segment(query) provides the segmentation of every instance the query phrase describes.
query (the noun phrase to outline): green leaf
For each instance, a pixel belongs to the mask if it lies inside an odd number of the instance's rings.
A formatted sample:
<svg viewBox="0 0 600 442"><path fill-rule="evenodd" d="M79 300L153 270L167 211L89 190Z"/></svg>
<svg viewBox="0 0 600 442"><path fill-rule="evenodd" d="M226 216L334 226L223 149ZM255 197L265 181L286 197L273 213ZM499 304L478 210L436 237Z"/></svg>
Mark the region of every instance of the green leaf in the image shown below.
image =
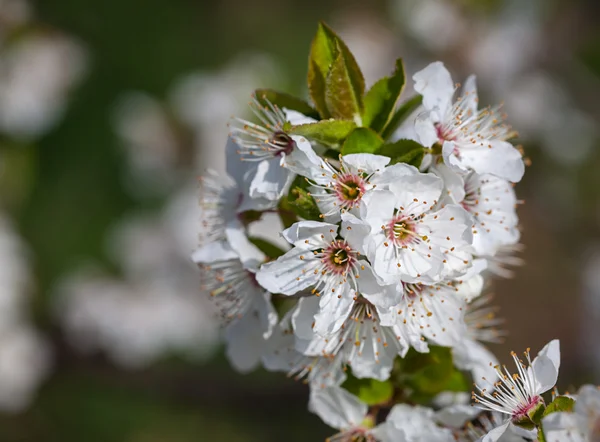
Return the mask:
<svg viewBox="0 0 600 442"><path fill-rule="evenodd" d="M293 207L287 198L281 198L279 202L278 208L278 212L279 216L284 228L288 228L296 222L298 221L296 214Z"/></svg>
<svg viewBox="0 0 600 442"><path fill-rule="evenodd" d="M297 111L305 115L316 119L320 119L318 111L311 107L306 101L288 94L268 89L258 89L254 92L255 98L263 105L268 105L268 102L279 107Z"/></svg>
<svg viewBox="0 0 600 442"><path fill-rule="evenodd" d="M404 163L419 167L423 159L425 152L424 147L415 141L406 139L402 139L393 143L383 144L376 154L390 157L391 159L390 164Z"/></svg>
<svg viewBox="0 0 600 442"><path fill-rule="evenodd" d="M253 244L260 250L268 257L272 259L276 259L286 253L285 251L269 241L261 238L255 237L248 237L249 241Z"/></svg>
<svg viewBox="0 0 600 442"><path fill-rule="evenodd" d="M421 105L422 99L422 95L417 95L412 98L399 107L394 114L383 131L381 136L385 139L388 139L405 120L409 116Z"/></svg>
<svg viewBox="0 0 600 442"><path fill-rule="evenodd" d="M337 34L324 23L320 23L312 43L309 59L308 78L308 89L316 108L323 119L333 117L344 119L354 119L359 116L362 108L362 97L364 93L364 78L354 57L347 46Z"/></svg>
<svg viewBox="0 0 600 442"><path fill-rule="evenodd" d="M363 402L370 406L387 403L392 399L394 392L394 388L392 383L390 380L384 381L380 381L373 379L359 379L351 375L350 374L342 386L342 387L359 398Z"/></svg>
<svg viewBox="0 0 600 442"><path fill-rule="evenodd" d="M364 78L353 56L347 48L338 42L337 49L338 52L329 72L326 78L326 85L325 98L328 109L330 113L334 118L360 121L363 105L363 96L365 87Z"/></svg>
<svg viewBox="0 0 600 442"><path fill-rule="evenodd" d="M312 43L309 57L308 80L308 85L309 93L314 103L322 118L329 118L330 114L325 99L325 91L326 79L336 55L336 41L329 29L324 23L320 23Z"/></svg>
<svg viewBox="0 0 600 442"><path fill-rule="evenodd" d="M398 59L396 62L396 68L393 74L389 77L385 77L376 82L366 94L364 98L364 108L362 116L362 122L363 126L369 127L378 133L382 133L394 115L397 103L403 90L405 83L405 75L402 60Z"/></svg>
<svg viewBox="0 0 600 442"><path fill-rule="evenodd" d="M383 144L383 139L375 132L369 128L359 127L354 130L347 138L341 148L341 154L344 155L358 153L375 153Z"/></svg>
<svg viewBox="0 0 600 442"><path fill-rule="evenodd" d="M332 120L324 120L314 123L305 124L291 127L289 132L290 134L303 136L312 141L315 141L326 146L337 149L341 146L350 133L356 128L356 124L352 121L340 120Z"/></svg>
<svg viewBox="0 0 600 442"><path fill-rule="evenodd" d="M315 201L308 191L308 184L305 178L301 176L297 176L290 187L291 189L288 195L287 200L294 213L302 218L309 220L321 220L321 213Z"/></svg>
<svg viewBox="0 0 600 442"><path fill-rule="evenodd" d="M544 412L542 418L552 413L559 412L570 412L574 409L575 402L573 399L566 396L557 396L546 408Z"/></svg>

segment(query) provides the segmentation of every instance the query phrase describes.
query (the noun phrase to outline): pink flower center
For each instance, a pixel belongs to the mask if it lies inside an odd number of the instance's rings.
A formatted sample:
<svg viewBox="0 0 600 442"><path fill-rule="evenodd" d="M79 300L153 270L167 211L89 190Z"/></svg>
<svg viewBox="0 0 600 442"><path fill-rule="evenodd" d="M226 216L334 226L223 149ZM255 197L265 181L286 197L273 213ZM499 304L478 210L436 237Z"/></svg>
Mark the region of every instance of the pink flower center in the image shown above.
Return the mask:
<svg viewBox="0 0 600 442"><path fill-rule="evenodd" d="M516 420L527 418L530 411L534 409L543 399L539 396L531 397L527 403L519 406L513 414L513 419Z"/></svg>
<svg viewBox="0 0 600 442"><path fill-rule="evenodd" d="M419 237L416 232L416 224L414 220L405 215L397 215L388 223L387 230L388 239L396 246L406 246L417 241Z"/></svg>
<svg viewBox="0 0 600 442"><path fill-rule="evenodd" d="M450 128L445 127L440 123L436 123L435 126L436 131L438 139L441 145L442 144L446 141L455 141L456 139L456 134L454 134Z"/></svg>
<svg viewBox="0 0 600 442"><path fill-rule="evenodd" d="M366 190L364 179L361 176L349 173L345 173L337 176L334 186L334 190L341 207L346 209L350 209L358 206L362 196Z"/></svg>
<svg viewBox="0 0 600 442"><path fill-rule="evenodd" d="M338 275L345 275L357 261L357 252L350 247L346 241L338 240L333 242L329 247L324 250L322 260L328 272Z"/></svg>

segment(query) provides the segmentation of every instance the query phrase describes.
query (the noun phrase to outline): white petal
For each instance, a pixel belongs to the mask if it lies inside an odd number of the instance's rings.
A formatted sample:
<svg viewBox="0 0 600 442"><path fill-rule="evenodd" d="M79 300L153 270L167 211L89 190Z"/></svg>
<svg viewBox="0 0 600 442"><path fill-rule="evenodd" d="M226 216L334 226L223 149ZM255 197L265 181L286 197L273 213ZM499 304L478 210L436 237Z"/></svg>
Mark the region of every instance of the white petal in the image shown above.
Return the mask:
<svg viewBox="0 0 600 442"><path fill-rule="evenodd" d="M318 262L313 256L312 252L298 248L294 248L274 261L262 265L256 274L256 280L264 288L272 293L279 293L287 295L292 295L298 292L314 285L319 281L320 274L314 274L314 269L318 266Z"/></svg>
<svg viewBox="0 0 600 442"><path fill-rule="evenodd" d="M397 288L396 284L386 285L378 281L370 265L365 261L358 262L365 268L359 272L358 287L361 295L362 295L374 305L380 309L386 310L393 306L397 305L402 300L403 292Z"/></svg>
<svg viewBox="0 0 600 442"><path fill-rule="evenodd" d="M554 387L557 381L560 364L560 346L558 340L552 340L540 351L532 363L532 367L539 385L538 394L544 393Z"/></svg>
<svg viewBox="0 0 600 442"><path fill-rule="evenodd" d="M238 255L231 247L227 241L218 241L209 243L199 248L193 253L191 257L194 262L198 264L200 263L205 264L233 259L238 259Z"/></svg>
<svg viewBox="0 0 600 442"><path fill-rule="evenodd" d="M455 441L451 431L448 429L437 426L433 420L434 414L432 409L418 406L412 407L405 404L398 404L392 408L387 418L387 422L403 433L404 438L401 437L397 440L409 442L451 442Z"/></svg>
<svg viewBox="0 0 600 442"><path fill-rule="evenodd" d="M314 316L319 310L319 299L315 296L301 298L298 302L291 319L295 334L298 338L309 341L313 339L315 334L313 328ZM302 351L299 347L298 351Z"/></svg>
<svg viewBox="0 0 600 442"><path fill-rule="evenodd" d="M242 226L229 225L225 229L225 233L228 241L231 247L238 255L245 268L252 269L256 269L260 263L264 262L266 256L255 246L250 242Z"/></svg>
<svg viewBox="0 0 600 442"><path fill-rule="evenodd" d="M314 151L311 145L306 139L303 138L301 143L298 138L293 138L298 140L296 146L290 154L285 157L284 162L285 168L297 174L310 178L310 179L319 181L321 173L321 165L323 161Z"/></svg>
<svg viewBox="0 0 600 442"><path fill-rule="evenodd" d="M350 166L351 170L355 173L359 172L371 174L377 171L382 171L391 160L389 157L364 153L358 154L350 154L342 157L342 161L346 166Z"/></svg>
<svg viewBox="0 0 600 442"><path fill-rule="evenodd" d="M396 202L396 197L391 191L385 190L373 190L368 192L362 197L360 211L360 218L368 222L372 226L377 226L379 229L382 221L387 221L391 219L393 215Z"/></svg>
<svg viewBox="0 0 600 442"><path fill-rule="evenodd" d="M349 315L354 303L355 292L351 290L348 283L340 285L336 293L323 294L320 298L320 311L314 316L315 322L314 327L314 331L322 336L326 336L339 330Z"/></svg>
<svg viewBox="0 0 600 442"><path fill-rule="evenodd" d="M415 131L419 142L424 146L429 148L439 141L439 137L438 132L435 126L439 119L437 112L428 111L424 111L417 116L415 120Z"/></svg>
<svg viewBox="0 0 600 442"><path fill-rule="evenodd" d="M285 239L296 247L306 250L311 250L326 247L329 242L335 238L337 234L338 226L334 224L326 223L315 221L301 221L294 224L289 228L285 230L282 234Z"/></svg>
<svg viewBox="0 0 600 442"><path fill-rule="evenodd" d="M471 371L473 381L482 388L487 388L491 390L494 388L492 384L497 380L497 373L493 367L499 363L496 357L484 346L478 342L470 339L465 338L457 345L452 349L454 364L462 370L466 370Z"/></svg>
<svg viewBox="0 0 600 442"><path fill-rule="evenodd" d="M459 404L454 404L443 408L435 413L435 418L437 422L449 427L456 428L460 428L467 422L472 420L483 411L471 405Z"/></svg>
<svg viewBox="0 0 600 442"><path fill-rule="evenodd" d="M277 315L269 299L270 294L264 293L256 293L253 300L253 304L250 310L240 319L233 323L227 328L225 337L227 342L227 346L226 355L236 370L245 373L255 368L258 364L262 354L267 344L267 340L270 336L277 322Z"/></svg>
<svg viewBox="0 0 600 442"><path fill-rule="evenodd" d="M371 183L378 186L376 188L382 188L382 186L388 185L395 182L402 177L415 175L419 172L418 169L410 165L403 163L399 163L386 167L381 174L375 176L371 179Z"/></svg>
<svg viewBox="0 0 600 442"><path fill-rule="evenodd" d="M287 169L281 166L281 159L276 157L266 160L260 161L256 169L256 174L250 184L250 189L249 194L251 198L264 198L268 200L277 200L283 196L294 177Z"/></svg>
<svg viewBox="0 0 600 442"><path fill-rule="evenodd" d="M516 182L520 181L524 173L524 164L521 153L511 144L505 141L499 140L485 140L483 146L476 144L462 146L458 146L459 151L459 157L456 156L455 149L457 146L454 142L444 142L442 154L443 153L444 161L450 166L463 171L472 170L480 174L484 174L488 173L512 182Z"/></svg>
<svg viewBox="0 0 600 442"><path fill-rule="evenodd" d="M510 420L507 420L504 424L491 430L491 431L481 439L481 442L495 442L499 441L502 436L506 433L510 424Z"/></svg>
<svg viewBox="0 0 600 442"><path fill-rule="evenodd" d="M576 413L560 412L556 412L548 415L542 419L542 423L547 442L561 442L565 441L570 442L585 442L589 440L583 433L586 423L581 421Z"/></svg>
<svg viewBox="0 0 600 442"><path fill-rule="evenodd" d="M316 122L314 118L306 116L303 114L297 111L285 108L282 109L284 113L287 121L291 124L295 126L297 125L308 124Z"/></svg>
<svg viewBox="0 0 600 442"><path fill-rule="evenodd" d="M341 214L342 222L341 230L340 234L354 250L358 251L360 254L365 255L365 240L370 235L371 227L366 222L347 212Z"/></svg>
<svg viewBox="0 0 600 442"><path fill-rule="evenodd" d="M443 64L444 63L438 61L430 64L422 70L413 75L413 79L415 82L414 89L423 96L423 105L426 109L430 110L436 107L440 109L443 114L451 103L452 98L454 94L454 85L450 74Z"/></svg>
<svg viewBox="0 0 600 442"><path fill-rule="evenodd" d="M340 387L328 387L326 388L312 388L309 401L309 410L319 416L327 425L340 430L348 429L360 425L367 413L368 407L355 396Z"/></svg>
<svg viewBox="0 0 600 442"><path fill-rule="evenodd" d="M465 194L465 183L463 177L454 170L443 164L438 164L431 168L431 171L438 176L444 181L444 186L453 204L458 204L463 201Z"/></svg>
<svg viewBox="0 0 600 442"><path fill-rule="evenodd" d="M476 83L476 79L475 75L470 75L466 80L463 86L462 91L462 101L461 103L467 111L467 112L474 116L477 112L478 106L478 96Z"/></svg>
<svg viewBox="0 0 600 442"><path fill-rule="evenodd" d="M417 215L429 210L440 198L444 185L443 181L435 175L428 173L424 174L415 169L415 174L404 176L397 179L394 183L389 186L390 190L396 195L399 205L405 208L404 212Z"/></svg>

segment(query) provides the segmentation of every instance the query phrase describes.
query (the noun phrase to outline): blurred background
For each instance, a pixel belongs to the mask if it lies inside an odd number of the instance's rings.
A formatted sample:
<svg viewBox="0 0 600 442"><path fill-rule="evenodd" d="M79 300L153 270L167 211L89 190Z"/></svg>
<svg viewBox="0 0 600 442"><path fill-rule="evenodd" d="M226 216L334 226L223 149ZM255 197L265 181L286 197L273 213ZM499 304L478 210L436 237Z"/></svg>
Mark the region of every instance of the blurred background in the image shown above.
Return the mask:
<svg viewBox="0 0 600 442"><path fill-rule="evenodd" d="M368 84L391 72L395 58L403 56L409 77L431 61L444 60L457 82L476 72L483 104L502 101L532 163L516 192L525 202L521 207L525 265L517 269L513 279L494 282L494 291L510 335L492 350L505 360L509 350L538 349L551 338L562 339L561 388L600 380L600 19L600 4L595 0L271 0L239 1L160 0L44 1L0 0L0 405L0 441L181 442L194 441L269 442L322 440L332 432L306 410L306 387L275 373L236 374L228 365L219 342L220 332L209 303L198 294L199 278L188 257L196 245L198 232L197 178L207 167L222 170L229 115L244 113L249 94L257 87L271 87L304 96L307 54L318 20L326 20L346 41L362 66ZM411 81L405 95L413 94Z"/></svg>

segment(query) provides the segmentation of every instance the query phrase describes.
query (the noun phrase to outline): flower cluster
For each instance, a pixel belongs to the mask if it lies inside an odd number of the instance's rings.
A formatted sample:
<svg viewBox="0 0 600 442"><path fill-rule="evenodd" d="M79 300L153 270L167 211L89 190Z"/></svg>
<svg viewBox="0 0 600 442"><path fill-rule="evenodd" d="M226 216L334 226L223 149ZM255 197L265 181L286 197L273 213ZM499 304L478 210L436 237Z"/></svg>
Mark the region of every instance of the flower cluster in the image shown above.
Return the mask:
<svg viewBox="0 0 600 442"><path fill-rule="evenodd" d="M531 414L544 404L541 394L555 385L559 361L558 343L553 341L527 369L517 358L518 375L503 372L482 342L495 342L502 336L488 296L484 296L484 275L511 273L503 265L518 260L510 254L520 246L514 186L524 175L523 151L509 142L516 134L507 124L499 106L479 109L475 78L469 77L462 88L455 85L443 63L435 62L413 75L415 97L398 107L397 102L404 87L404 71L400 60L393 75L383 78L365 93L362 75L348 48L331 29L321 24L313 43L308 78L313 106L297 98L269 90L258 90L249 103L255 119L232 118L226 149L228 177L212 173L201 178L202 231L200 248L192 255L201 270L202 286L222 312L228 356L237 370L248 371L261 364L269 370L283 371L310 384L311 394L309 408L340 432L331 441L429 441L476 440L482 427L502 435L512 421L519 428L534 421ZM408 406L404 402L429 404L436 393L461 391L467 372L481 387L473 396L477 404L511 416L507 421L495 415L484 416L484 423L461 430L464 423L473 419L479 410L458 403L434 409ZM285 230L274 226L272 242L251 237L248 230L266 213L278 213ZM448 369L438 391L432 391L425 366L447 360ZM350 391L358 382L362 389L387 392L368 404ZM415 140L393 140L399 124L413 125ZM289 245L285 251L273 244L279 234ZM388 408L387 418L381 423L377 412Z"/></svg>

